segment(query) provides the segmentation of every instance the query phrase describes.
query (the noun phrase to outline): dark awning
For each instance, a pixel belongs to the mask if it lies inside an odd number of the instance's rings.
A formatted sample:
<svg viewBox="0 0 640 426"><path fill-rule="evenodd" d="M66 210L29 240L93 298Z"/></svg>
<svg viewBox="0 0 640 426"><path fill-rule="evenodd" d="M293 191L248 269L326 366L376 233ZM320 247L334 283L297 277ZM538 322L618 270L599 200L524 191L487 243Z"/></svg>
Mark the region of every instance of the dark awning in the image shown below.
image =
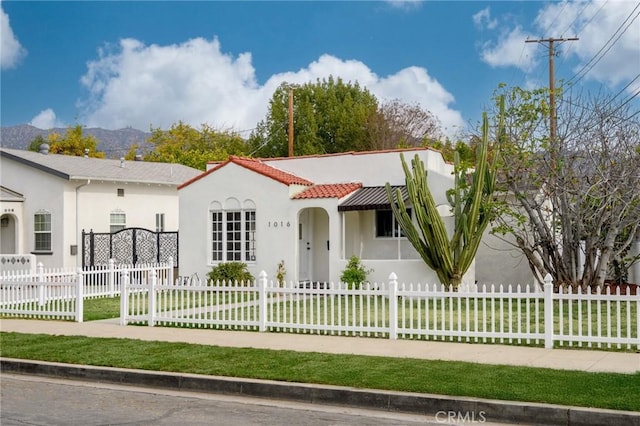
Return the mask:
<svg viewBox="0 0 640 426"><path fill-rule="evenodd" d="M364 187L358 190L346 200L338 206L338 211L372 210L380 210L391 209L391 207L386 190L385 186L379 186L375 187ZM408 197L406 187L404 186L392 186L392 193L395 194L397 189L400 189L402 194L403 200L407 201Z"/></svg>

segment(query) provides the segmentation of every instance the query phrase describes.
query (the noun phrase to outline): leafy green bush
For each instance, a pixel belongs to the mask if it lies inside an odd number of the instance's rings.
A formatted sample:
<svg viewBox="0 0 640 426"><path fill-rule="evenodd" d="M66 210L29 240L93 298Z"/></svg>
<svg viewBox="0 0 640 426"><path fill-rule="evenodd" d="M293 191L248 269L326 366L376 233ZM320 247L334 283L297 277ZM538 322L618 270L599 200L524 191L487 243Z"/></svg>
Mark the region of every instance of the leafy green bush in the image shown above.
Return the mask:
<svg viewBox="0 0 640 426"><path fill-rule="evenodd" d="M279 286L283 286L285 282L286 273L287 273L286 269L284 265L284 260L282 260L277 264L276 279L277 281Z"/></svg>
<svg viewBox="0 0 640 426"><path fill-rule="evenodd" d="M221 263L214 267L212 269L207 275L209 282L213 283L217 283L230 285L236 282L245 284L246 285L254 282L254 276L249 272L246 264L242 262L227 262L225 263Z"/></svg>
<svg viewBox="0 0 640 426"><path fill-rule="evenodd" d="M356 289L360 288L361 284L366 283L368 274L374 270L370 269L366 269L357 256L353 255L350 258L347 264L340 277L341 281L347 284L349 289Z"/></svg>

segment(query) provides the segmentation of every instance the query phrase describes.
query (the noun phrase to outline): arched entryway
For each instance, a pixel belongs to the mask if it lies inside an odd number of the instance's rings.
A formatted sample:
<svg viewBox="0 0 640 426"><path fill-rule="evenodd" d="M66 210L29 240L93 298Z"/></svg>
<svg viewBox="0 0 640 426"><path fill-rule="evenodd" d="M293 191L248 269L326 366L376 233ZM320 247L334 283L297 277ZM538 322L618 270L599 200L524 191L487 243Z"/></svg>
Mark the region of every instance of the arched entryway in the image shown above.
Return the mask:
<svg viewBox="0 0 640 426"><path fill-rule="evenodd" d="M324 283L329 281L329 252L330 248L329 233L329 215L323 208L306 208L299 211L298 219L298 282L319 282Z"/></svg>
<svg viewBox="0 0 640 426"><path fill-rule="evenodd" d="M15 216L11 214L3 214L0 218L0 254L18 254L17 249L17 239L18 235L17 228L17 221Z"/></svg>

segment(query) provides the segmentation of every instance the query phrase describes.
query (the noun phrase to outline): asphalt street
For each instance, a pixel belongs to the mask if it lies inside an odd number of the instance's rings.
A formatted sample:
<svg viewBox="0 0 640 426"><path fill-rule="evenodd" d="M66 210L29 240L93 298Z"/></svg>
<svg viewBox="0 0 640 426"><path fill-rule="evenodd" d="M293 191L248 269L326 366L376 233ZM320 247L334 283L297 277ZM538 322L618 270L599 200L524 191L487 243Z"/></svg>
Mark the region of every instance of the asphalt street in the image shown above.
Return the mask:
<svg viewBox="0 0 640 426"><path fill-rule="evenodd" d="M0 422L3 426L46 425L83 426L120 425L174 425L193 426L197 425L224 426L236 425L251 426L284 425L309 426L380 426L461 424L476 419L475 423L491 424L484 413L437 412L430 416L387 412L346 407L291 402L269 399L242 397L196 392L182 392L144 387L116 385L96 382L78 381L19 375L4 374L0 383L2 403Z"/></svg>

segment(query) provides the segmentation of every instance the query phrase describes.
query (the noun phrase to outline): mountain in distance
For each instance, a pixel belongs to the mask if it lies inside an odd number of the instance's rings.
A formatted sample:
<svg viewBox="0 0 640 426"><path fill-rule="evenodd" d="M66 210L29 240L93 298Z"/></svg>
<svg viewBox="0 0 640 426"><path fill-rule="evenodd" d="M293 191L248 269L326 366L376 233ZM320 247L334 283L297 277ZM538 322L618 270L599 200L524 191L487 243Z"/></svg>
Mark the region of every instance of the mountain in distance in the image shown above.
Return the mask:
<svg viewBox="0 0 640 426"><path fill-rule="evenodd" d="M83 128L83 135L93 135L98 141L97 150L104 152L107 158L112 158L116 159L126 155L129 151L132 145L138 144L138 154L144 154L152 149L153 145L147 142L152 133L130 128L125 128L117 130L111 130L99 128ZM21 149L26 150L33 140L40 135L46 139L47 135L54 132L62 135L66 134L67 128L54 128L45 130L29 125L18 125L14 126L0 127L0 146L7 148Z"/></svg>

